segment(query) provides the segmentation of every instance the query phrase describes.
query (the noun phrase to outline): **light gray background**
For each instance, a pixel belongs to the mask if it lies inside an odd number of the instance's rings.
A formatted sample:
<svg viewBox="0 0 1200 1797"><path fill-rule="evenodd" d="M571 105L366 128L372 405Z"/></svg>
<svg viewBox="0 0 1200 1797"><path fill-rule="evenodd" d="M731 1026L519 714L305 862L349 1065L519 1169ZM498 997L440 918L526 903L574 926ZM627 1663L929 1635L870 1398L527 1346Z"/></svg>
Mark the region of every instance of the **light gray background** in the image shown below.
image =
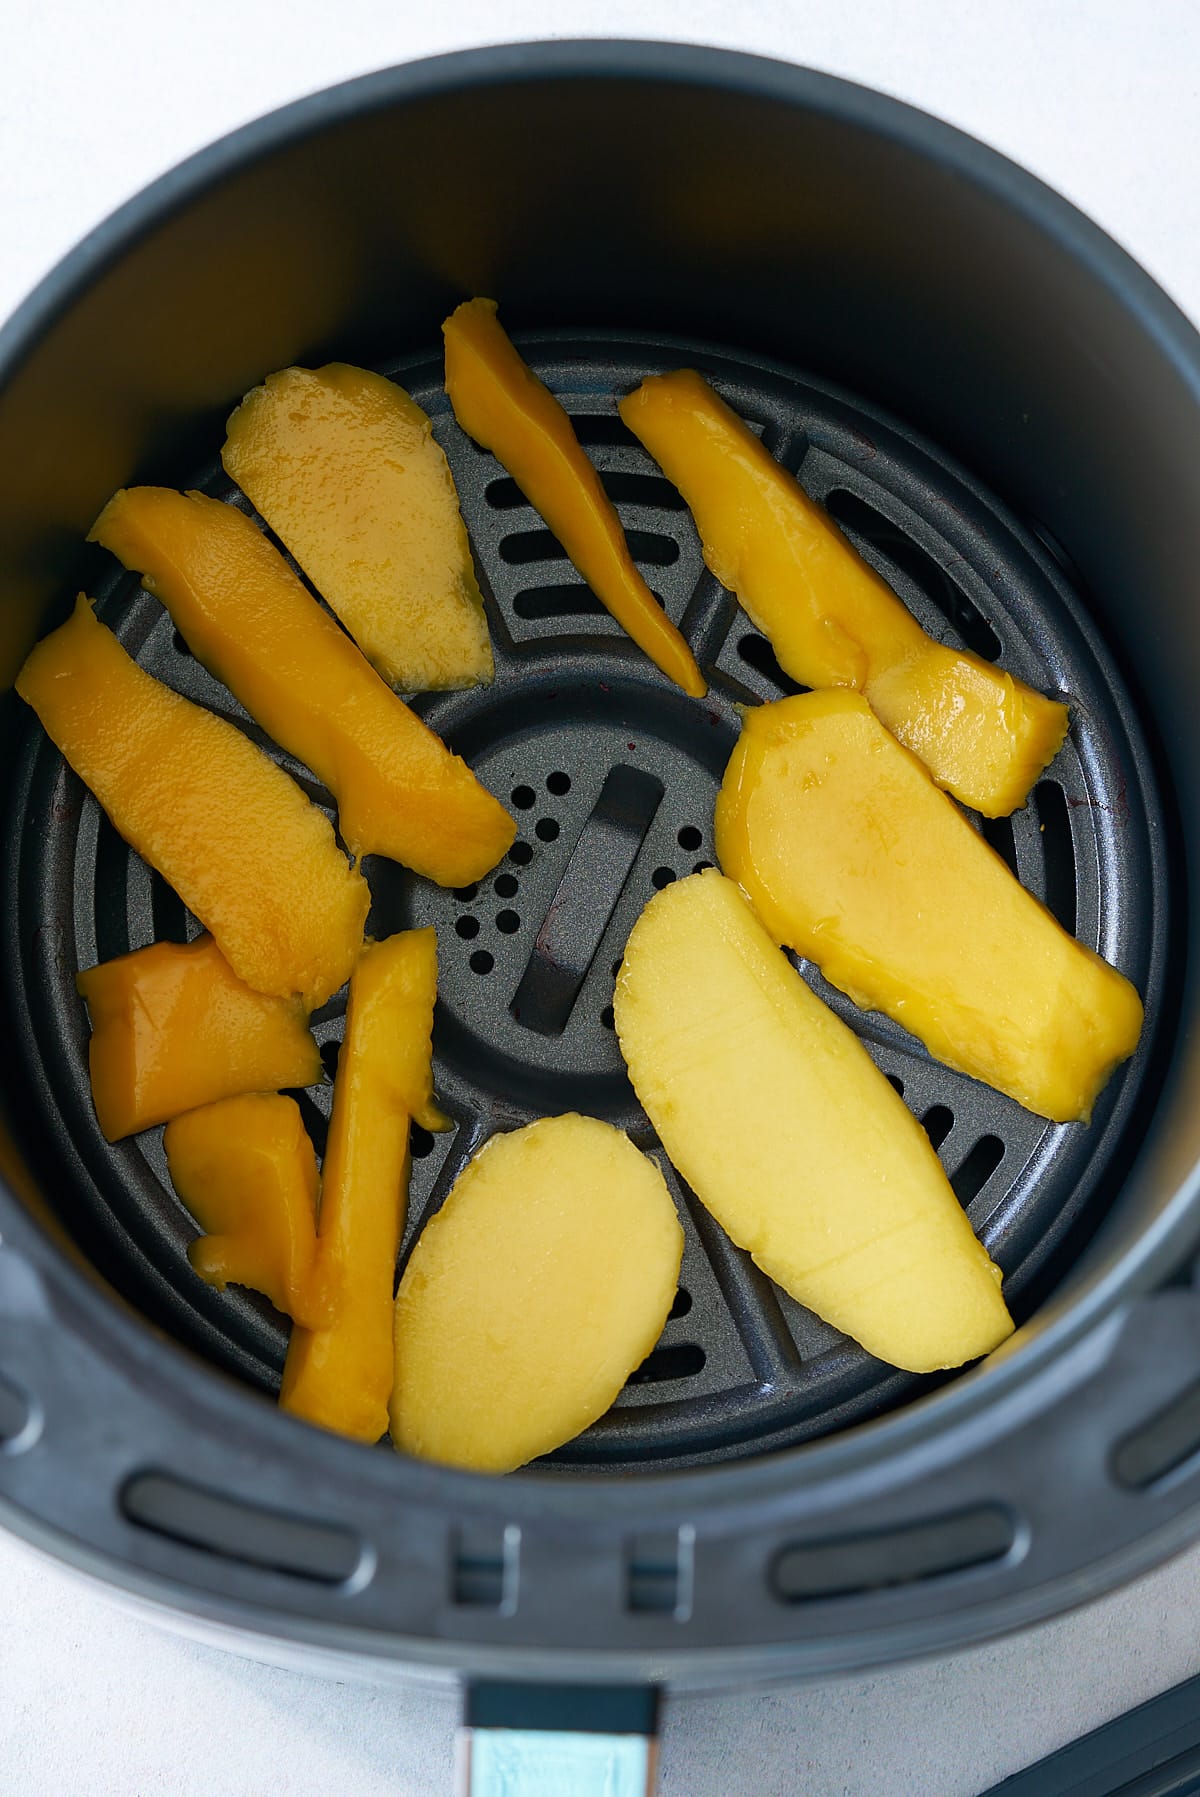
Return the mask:
<svg viewBox="0 0 1200 1797"><path fill-rule="evenodd" d="M1200 244L1194 173L1200 144L1200 11L1191 0L1091 0L741 0L509 0L505 6L458 0L72 0L0 0L0 318L93 223L163 169L226 130L302 93L397 60L500 39L584 35L663 36L754 49L846 75L918 104L1010 153L1083 207L1139 258L1193 318L1200 318ZM434 1797L451 1789L452 1701L421 1691L398 1696L255 1666L156 1632L20 1546L0 1537L0 1791L7 1797L143 1797L162 1792L177 1797ZM797 1690L670 1703L665 1721L664 1797L965 1797L1200 1668L1200 1548L1100 1604L1020 1637L938 1662Z"/></svg>

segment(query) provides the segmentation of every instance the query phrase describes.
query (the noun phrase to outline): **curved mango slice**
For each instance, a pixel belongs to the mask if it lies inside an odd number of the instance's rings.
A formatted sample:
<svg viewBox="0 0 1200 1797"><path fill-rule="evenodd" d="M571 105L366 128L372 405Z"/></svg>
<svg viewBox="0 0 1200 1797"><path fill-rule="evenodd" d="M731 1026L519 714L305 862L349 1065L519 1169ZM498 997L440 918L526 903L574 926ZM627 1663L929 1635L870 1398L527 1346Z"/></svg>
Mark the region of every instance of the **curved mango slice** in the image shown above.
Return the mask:
<svg viewBox="0 0 1200 1797"><path fill-rule="evenodd" d="M340 1052L323 1173L316 1278L331 1320L319 1330L294 1330L285 1367L280 1402L285 1409L323 1427L370 1443L386 1432L393 1375L392 1304L395 1267L406 1214L410 1120L417 1118L430 1127L445 1126L432 1101L431 1036L437 973L435 932L428 927L365 945L351 980L344 1041Z"/></svg>
<svg viewBox="0 0 1200 1797"><path fill-rule="evenodd" d="M316 1158L295 1101L283 1095L259 1093L231 1098L188 1112L168 1124L163 1137L171 1179L181 1200L206 1233L189 1245L189 1259L196 1273L220 1290L233 1283L262 1292L280 1310L302 1324L318 1325L325 1315L313 1281L318 1183Z"/></svg>
<svg viewBox="0 0 1200 1797"><path fill-rule="evenodd" d="M272 375L246 397L230 418L222 463L292 554L386 682L404 691L465 687L493 679L493 660L486 619L451 472L425 413L402 388L380 375L336 362L315 370L293 367Z"/></svg>
<svg viewBox="0 0 1200 1797"><path fill-rule="evenodd" d="M310 1085L323 1079L320 1056L299 1000L267 996L250 988L235 975L209 934L185 945L160 942L79 973L75 985L87 1004L92 1026L89 1063L93 1100L102 1132L110 1142L157 1125L184 1112L241 1094Z"/></svg>
<svg viewBox="0 0 1200 1797"><path fill-rule="evenodd" d="M70 619L35 647L17 676L16 691L33 707L51 739L96 797L124 839L163 875L206 928L237 975L255 990L280 997L298 996L313 1011L346 981L358 953L370 897L366 881L339 850L330 824L293 781L235 727L175 693L135 664L81 594Z"/></svg>
<svg viewBox="0 0 1200 1797"><path fill-rule="evenodd" d="M1116 1066L1134 1052L1142 1023L1142 1001L1125 977L1064 931L928 776L920 762L888 733L860 694L825 691L749 710L717 800L715 834L720 866L745 889L771 936L814 961L829 980L864 1008L882 1011L916 1035L936 1058L1008 1094L1031 1110L1057 1121L1088 1120L1096 1096Z"/></svg>
<svg viewBox="0 0 1200 1797"><path fill-rule="evenodd" d="M686 370L650 378L619 403L620 416L679 489L694 514L708 568L738 599L758 629L770 639L781 667L796 681L813 688L849 686L863 691L886 726L924 761L936 782L988 817L1005 815L1023 803L1033 783L1061 746L1068 726L1068 709L968 651L948 648L931 640L884 581L863 560L833 522L696 372Z"/></svg>
<svg viewBox="0 0 1200 1797"><path fill-rule="evenodd" d="M615 1022L632 1083L671 1160L721 1226L787 1292L882 1359L917 1373L955 1366L989 1352L1012 1332L998 1269L977 1239L924 1132L855 1036L811 990L774 944L733 882L712 870L674 882L650 901L630 934L614 997Z"/></svg>
<svg viewBox="0 0 1200 1797"><path fill-rule="evenodd" d="M499 323L495 301L476 298L459 306L444 324L447 388L458 422L469 435L495 455L558 538L569 558L607 609L664 674L693 696L704 695L707 685L688 646L634 567L618 517L563 408L523 361Z"/></svg>
<svg viewBox="0 0 1200 1797"><path fill-rule="evenodd" d="M270 735L326 783L338 802L340 832L353 854L385 854L444 886L461 886L483 877L512 845L516 827L509 815L462 761L392 692L346 635L310 595L275 548L241 511L203 495L158 488L137 488L119 491L101 513L90 535L144 577L144 584L160 599L199 660L226 685Z"/></svg>
<svg viewBox="0 0 1200 1797"><path fill-rule="evenodd" d="M490 1139L462 1172L440 1210L426 1226L404 1271L395 1305L395 1380L390 1409L393 1446L426 1459L487 1472L505 1472L563 1445L603 1415L660 1337L677 1288L684 1236L662 1174L621 1132L594 1118L568 1113Z"/></svg>

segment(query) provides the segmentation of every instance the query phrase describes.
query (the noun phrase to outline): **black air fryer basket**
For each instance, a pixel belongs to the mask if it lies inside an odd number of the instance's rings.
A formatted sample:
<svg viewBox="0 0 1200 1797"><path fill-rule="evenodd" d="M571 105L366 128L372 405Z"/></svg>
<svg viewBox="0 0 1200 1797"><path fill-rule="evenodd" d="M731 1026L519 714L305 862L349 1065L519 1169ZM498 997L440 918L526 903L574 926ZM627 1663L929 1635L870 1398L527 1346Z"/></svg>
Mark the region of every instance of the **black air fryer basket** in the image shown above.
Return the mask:
<svg viewBox="0 0 1200 1797"><path fill-rule="evenodd" d="M495 685L415 702L520 821L515 848L479 885L447 893L385 861L369 862L373 934L434 923L442 968L435 1036L437 1088L455 1129L415 1138L407 1248L480 1142L539 1115L581 1109L622 1127L663 1166L687 1234L680 1292L662 1339L607 1418L548 1461L501 1481L421 1465L312 1431L272 1407L286 1340L280 1316L247 1292L206 1287L185 1259L193 1227L170 1190L159 1131L108 1147L91 1112L78 968L199 926L116 833L11 692L4 701L3 1168L0 1202L0 1493L6 1525L127 1592L263 1652L322 1649L328 1664L526 1678L704 1683L847 1668L985 1637L1097 1593L1200 1533L1200 1298L1192 1290L1200 1130L1189 868L1198 834L1200 342L1149 279L1071 208L990 151L899 105L821 75L687 47L592 43L502 48L400 68L312 98L218 144L123 209L49 278L0 336L0 589L5 680L82 586L143 667L261 736L133 580L81 540L110 492L136 480L197 487L245 507L216 460L227 412L269 370L338 357L393 375L430 414L457 481L496 643ZM1147 1001L1144 1043L1103 1094L1090 1127L1054 1125L935 1063L903 1032L805 975L855 1029L927 1130L1024 1326L988 1363L953 1379L921 1380L881 1365L778 1291L728 1241L669 1168L631 1092L612 1028L613 978L630 925L655 888L712 862L712 803L745 705L794 691L766 642L704 567L689 512L618 419L615 400L650 372L700 368L834 517L929 631L1070 700L1071 737L1019 814L980 827L1063 924L1128 974ZM691 701L659 674L599 606L509 477L456 426L443 389L437 322L471 293L497 295L522 352L564 402L620 513L635 558L710 677L709 697ZM344 999L314 1020L326 1067L336 1067ZM300 1096L319 1150L330 1088ZM320 805L333 804L303 768L279 757Z"/></svg>

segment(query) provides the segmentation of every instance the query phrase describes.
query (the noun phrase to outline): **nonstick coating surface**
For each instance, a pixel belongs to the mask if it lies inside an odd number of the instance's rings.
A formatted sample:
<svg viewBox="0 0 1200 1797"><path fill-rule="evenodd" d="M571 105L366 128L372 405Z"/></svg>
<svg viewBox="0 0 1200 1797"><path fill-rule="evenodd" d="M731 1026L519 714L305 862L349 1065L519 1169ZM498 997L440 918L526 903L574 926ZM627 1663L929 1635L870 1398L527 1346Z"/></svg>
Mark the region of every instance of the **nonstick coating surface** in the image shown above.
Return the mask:
<svg viewBox="0 0 1200 1797"><path fill-rule="evenodd" d="M552 1460L565 1469L695 1465L801 1440L881 1412L927 1384L880 1364L773 1287L727 1240L672 1172L631 1092L612 1027L612 982L629 928L655 887L711 863L713 802L744 706L795 691L746 617L704 567L691 515L617 417L614 398L654 371L697 365L831 512L935 638L969 647L1072 703L1071 737L1020 814L983 827L988 838L1061 921L1133 979L1157 1018L1165 960L1167 865L1148 753L1128 697L1055 552L925 444L846 396L769 364L687 343L542 335L521 343L534 368L563 399L619 510L635 559L711 677L709 697L690 701L659 674L598 605L503 470L458 430L443 392L440 357L385 366L427 410L454 472L488 604L498 672L493 687L418 698L416 706L518 818L518 844L478 887L447 893L383 860L368 861L374 935L427 923L438 927L441 979L435 1038L437 1091L457 1128L437 1139L416 1130L406 1252L468 1156L491 1132L572 1108L612 1120L661 1163L687 1233L680 1293L662 1340L605 1419ZM29 1036L17 1045L44 1117L52 1186L66 1224L112 1282L157 1324L268 1393L278 1385L287 1325L253 1293L212 1291L191 1272L185 1250L196 1229L169 1187L159 1130L110 1148L98 1133L87 1088L87 1016L72 984L77 970L162 937L184 940L199 928L164 882L126 847L31 718L21 746L8 875L16 899L3 968ZM927 1129L1021 1321L1104 1213L1138 1137L1153 1032L1100 1098L1091 1127L1054 1125L937 1063L889 1020L862 1015L805 964L805 975L856 1030ZM97 560L99 612L146 669L242 725L333 815L330 796L262 734L186 650L160 606L125 572ZM344 1026L344 994L317 1014L313 1026L331 1073ZM323 1146L332 1086L297 1095L319 1150ZM245 506L215 461L190 484Z"/></svg>

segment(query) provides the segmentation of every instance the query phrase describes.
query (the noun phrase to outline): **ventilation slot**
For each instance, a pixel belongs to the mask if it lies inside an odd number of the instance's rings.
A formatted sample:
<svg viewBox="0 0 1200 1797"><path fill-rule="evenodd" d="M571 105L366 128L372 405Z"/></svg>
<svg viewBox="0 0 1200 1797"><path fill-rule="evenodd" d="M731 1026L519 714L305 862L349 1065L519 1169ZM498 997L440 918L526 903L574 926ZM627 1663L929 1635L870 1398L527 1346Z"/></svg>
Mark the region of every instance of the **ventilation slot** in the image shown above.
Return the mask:
<svg viewBox="0 0 1200 1797"><path fill-rule="evenodd" d="M696 1344L684 1343L656 1348L628 1380L628 1385L656 1384L691 1378L702 1372L706 1362L705 1350Z"/></svg>
<svg viewBox="0 0 1200 1797"><path fill-rule="evenodd" d="M18 1452L28 1441L31 1446L30 1433L33 1409L27 1396L6 1379L0 1377L0 1451Z"/></svg>
<svg viewBox="0 0 1200 1797"><path fill-rule="evenodd" d="M688 1314L691 1310L693 1301L690 1292L682 1286L677 1291L667 1321L675 1320Z"/></svg>
<svg viewBox="0 0 1200 1797"><path fill-rule="evenodd" d="M451 1569L452 1602L458 1606L490 1610L509 1615L516 1612L518 1591L521 1529L514 1524L497 1527L483 1522L465 1526L457 1531Z"/></svg>
<svg viewBox="0 0 1200 1797"><path fill-rule="evenodd" d="M567 558L566 553L558 539L549 530L542 528L524 532L512 533L501 540L499 547L500 558L508 565L523 566Z"/></svg>
<svg viewBox="0 0 1200 1797"><path fill-rule="evenodd" d="M881 550L890 562L918 586L955 630L967 648L990 662L999 659L1002 645L993 628L945 571L906 534L856 495L839 488L828 495L825 506L834 519L850 533Z"/></svg>
<svg viewBox="0 0 1200 1797"><path fill-rule="evenodd" d="M782 694L788 696L798 695L810 690L792 680L781 667L768 640L755 633L748 633L741 637L737 645L737 653L740 660L775 687Z"/></svg>
<svg viewBox="0 0 1200 1797"><path fill-rule="evenodd" d="M799 1603L858 1595L885 1588L914 1584L1001 1560L1011 1551L1017 1534L1010 1513L996 1505L981 1505L968 1510L888 1531L787 1547L776 1556L768 1575L771 1592L784 1603Z"/></svg>
<svg viewBox="0 0 1200 1797"><path fill-rule="evenodd" d="M961 1205L965 1207L976 1197L999 1166L1004 1156L1004 1143L997 1136L989 1134L980 1138L971 1149L955 1173L951 1175L950 1183Z"/></svg>
<svg viewBox="0 0 1200 1797"><path fill-rule="evenodd" d="M600 479L608 498L616 505L634 505L649 509L677 512L685 509L683 498L675 487L662 476L616 471L600 471ZM485 502L493 509L499 511L515 510L530 503L512 478L508 476L491 481L485 491Z"/></svg>
<svg viewBox="0 0 1200 1797"><path fill-rule="evenodd" d="M531 621L568 617L601 615L605 610L588 587L580 583L562 583L519 591L513 598L512 607L517 617Z"/></svg>
<svg viewBox="0 0 1200 1797"><path fill-rule="evenodd" d="M678 1531L648 1533L634 1537L630 1545L627 1564L626 1607L631 1612L673 1615L677 1621L686 1621L691 1614L694 1573L694 1528L684 1524Z"/></svg>
<svg viewBox="0 0 1200 1797"><path fill-rule="evenodd" d="M1200 1450L1200 1383L1192 1385L1146 1423L1125 1437L1112 1453L1112 1471L1117 1480L1129 1489L1142 1490L1153 1486L1194 1458Z"/></svg>
<svg viewBox="0 0 1200 1797"><path fill-rule="evenodd" d="M353 1531L333 1524L300 1519L191 1484L165 1473L149 1472L132 1477L120 1492L120 1509L129 1522L148 1531L221 1558L329 1585L343 1585L359 1570L363 1557L362 1542Z"/></svg>
<svg viewBox="0 0 1200 1797"><path fill-rule="evenodd" d="M617 414L581 413L572 416L571 421L577 439L584 447L618 447L641 448L635 437L628 429Z"/></svg>
<svg viewBox="0 0 1200 1797"><path fill-rule="evenodd" d="M592 813L585 824L550 903L511 1006L513 1018L542 1035L561 1035L660 802L664 788L656 777L627 765L610 770ZM541 819L535 829L540 838L558 837L559 829L554 819Z"/></svg>
<svg viewBox="0 0 1200 1797"><path fill-rule="evenodd" d="M1003 859L1013 874L1019 878L1013 824L1011 818L1006 816L997 818L981 818L981 832L984 838L998 855Z"/></svg>
<svg viewBox="0 0 1200 1797"><path fill-rule="evenodd" d="M1077 915L1075 855L1067 800L1061 787L1053 781L1043 781L1034 790L1034 802L1039 823L1044 865L1046 905L1068 934L1075 935Z"/></svg>
<svg viewBox="0 0 1200 1797"><path fill-rule="evenodd" d="M953 1127L954 1119L952 1111L945 1105L935 1104L924 1114L921 1121L932 1146L935 1151L939 1149Z"/></svg>

